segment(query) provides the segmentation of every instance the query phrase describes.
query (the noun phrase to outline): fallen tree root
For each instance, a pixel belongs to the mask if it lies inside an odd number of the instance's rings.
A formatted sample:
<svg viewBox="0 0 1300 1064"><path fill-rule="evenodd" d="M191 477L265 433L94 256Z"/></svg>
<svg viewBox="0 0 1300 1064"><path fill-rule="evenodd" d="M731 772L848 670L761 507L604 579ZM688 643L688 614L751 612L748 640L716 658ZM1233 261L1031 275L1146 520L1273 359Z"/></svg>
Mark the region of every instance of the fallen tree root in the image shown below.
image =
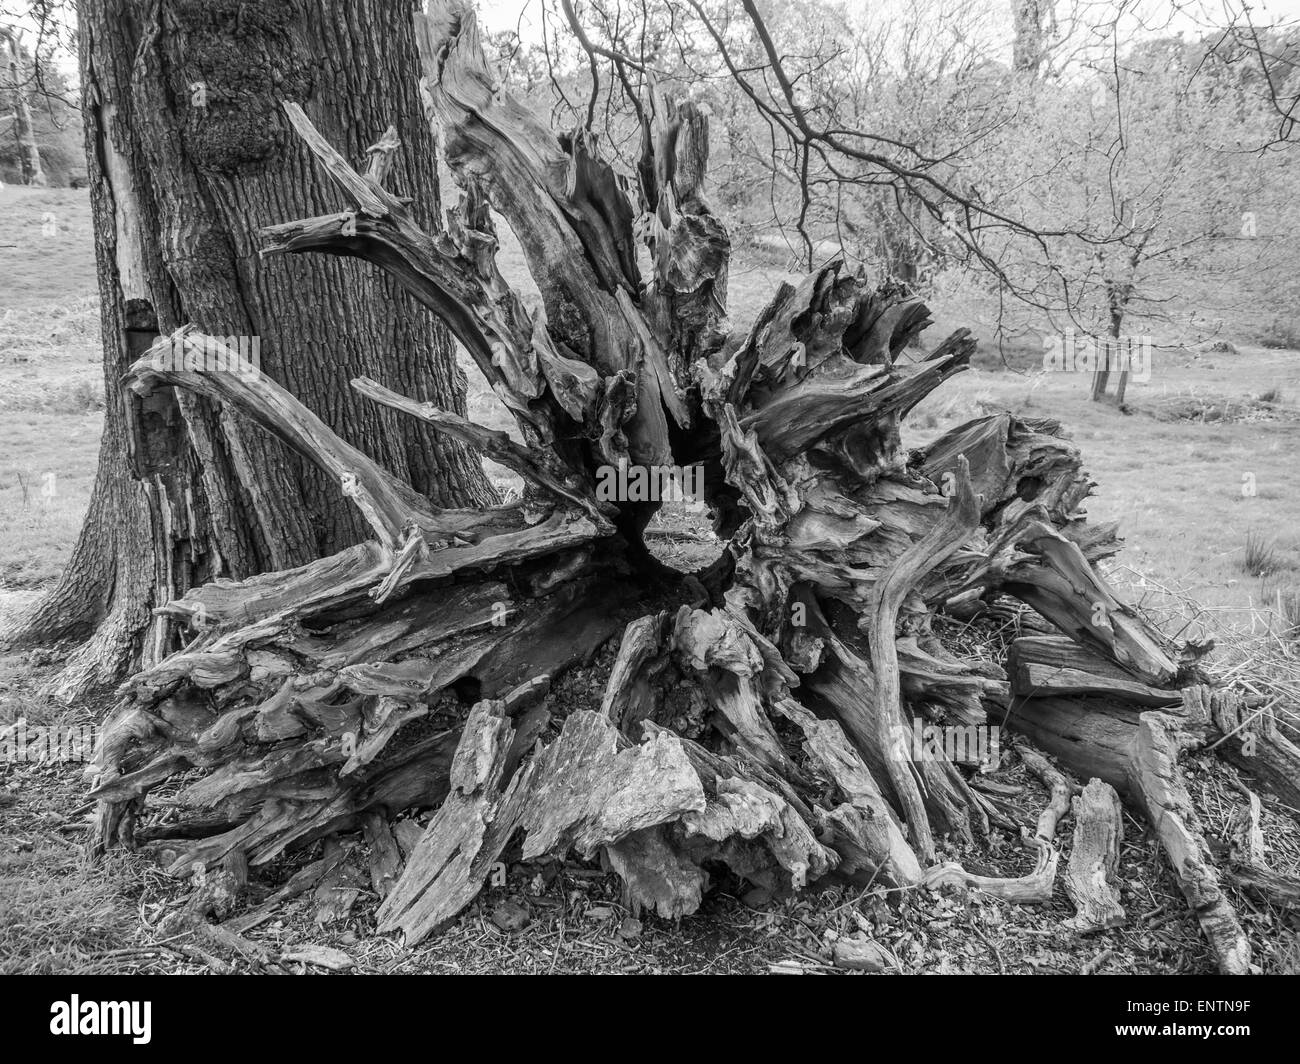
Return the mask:
<svg viewBox="0 0 1300 1064"><path fill-rule="evenodd" d="M557 137L497 84L465 0L441 0L419 25L428 103L462 196L435 233L384 182L396 143L385 135L363 174L321 134L301 103L285 103L287 127L313 154L341 209L265 229L263 253L362 257L448 325L516 423L514 434L486 428L364 377L352 382L360 394L506 464L526 480L521 499L482 510L436 508L264 375L198 372L186 360L212 349L209 336L183 329L130 369L132 389L183 388L221 401L224 417L251 419L337 481L374 538L292 570L194 587L158 609L193 638L122 685L89 773L98 807L95 847L142 845L178 878L231 861L257 867L320 841L326 854L230 928L252 927L292 895L312 891L320 920L340 919L368 882L380 899L379 928L417 942L459 914L505 861L577 853L617 872L633 904L670 918L693 912L719 877L785 893L833 879L895 890L954 882L1038 905L1051 899L1060 857L1054 838L1075 789L1065 774L1111 784L1147 813L1225 970L1241 970L1250 956L1216 878L1175 763L1193 735L1191 690L1229 726L1222 694L1201 692L1197 648L1174 648L1110 585L1096 563L1119 548L1114 527L1088 525L1082 506L1093 485L1060 424L998 412L955 428L919 451L903 447L900 423L921 400L968 366L976 340L964 329L911 358L930 314L905 285L872 285L836 260L780 288L748 328L730 334L725 314L728 238L706 195L708 117L691 102L657 99L645 111L641 160L630 189L584 133ZM932 866L940 840L970 847L1013 820L970 779L991 764L988 744L924 746L922 732L987 736L1006 719L1033 739L1019 754L1052 795L1032 834L1033 873L1012 880L969 875L957 864ZM654 557L645 540L664 469L701 474L722 556L695 573L678 573ZM1081 798L1070 879L1083 925L1106 925L1113 809L1094 788ZM950 618L1006 617L1010 598L1036 612L1035 637L1018 639L1007 659L946 638ZM541 292L540 306L513 290L498 269L493 209L506 216ZM623 633L599 706L552 688ZM365 834L369 874L337 856L348 832ZM433 811L423 830L400 813ZM155 790L174 780L165 814Z"/></svg>
<svg viewBox="0 0 1300 1064"><path fill-rule="evenodd" d="M1024 841L1036 854L1036 865L1032 872L1023 877L1009 878L987 877L967 872L956 862L947 862L926 871L923 881L929 887L958 885L978 890L1005 901L1020 904L1049 904L1052 898L1060 856L1054 841L1058 821L1069 812L1071 799L1078 788L1043 757L1023 743L1016 747L1026 766L1049 789L1051 798L1039 817L1034 834L1024 833Z"/></svg>

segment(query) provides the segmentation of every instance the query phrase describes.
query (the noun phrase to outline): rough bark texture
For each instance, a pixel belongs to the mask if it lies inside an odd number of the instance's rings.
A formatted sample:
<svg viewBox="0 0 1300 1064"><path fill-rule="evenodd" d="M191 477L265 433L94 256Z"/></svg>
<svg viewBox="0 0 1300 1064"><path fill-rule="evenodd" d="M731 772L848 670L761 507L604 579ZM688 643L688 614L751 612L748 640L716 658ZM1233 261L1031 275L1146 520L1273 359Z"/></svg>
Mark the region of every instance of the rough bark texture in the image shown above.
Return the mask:
<svg viewBox="0 0 1300 1064"><path fill-rule="evenodd" d="M87 156L96 231L107 409L98 473L87 522L60 584L6 635L20 642L100 635L76 653L57 690L66 698L91 683L115 679L126 663L152 665L181 645L170 617L149 612L207 581L297 566L361 541L366 527L332 478L207 398L164 388L139 401L124 402L122 376L158 336L195 321L213 336L258 338L262 370L421 494L441 505L475 505L492 500L482 469L464 446L367 402L346 386L349 379L363 373L416 398L464 414L464 389L445 329L372 268L337 258L260 262L257 230L272 220L321 210L320 185L309 177L312 157L281 121L280 100L299 100L351 159L361 160L390 121L407 149L392 156L388 178L393 187L417 199L416 216L433 228L439 207L434 145L417 96L417 59L409 12L400 5L354 0L322 9L298 0L275 0L253 7L225 2L138 4L117 0L86 0L79 19Z"/></svg>
<svg viewBox="0 0 1300 1064"><path fill-rule="evenodd" d="M294 101L284 103L288 125L314 155L326 212L267 227L268 254L364 257L448 324L518 422L517 439L473 425L454 412L359 376L355 393L493 455L528 481L523 499L497 508L442 507L420 496L392 469L339 436L289 386L161 367L154 351L131 369L127 382L144 397L167 385L223 404L230 417L258 423L344 488L372 538L292 569L193 588L164 608L195 631L193 641L124 684L94 766L101 846L144 841L176 872L240 855L255 867L296 846L359 827L382 844L380 927L419 940L462 911L506 853L600 855L623 879L632 902L670 918L694 911L716 877L730 875L779 893L835 877L899 888L959 884L1027 904L1051 900L1060 857L1054 838L1078 788L1063 769L1121 787L1152 820L1225 971L1241 971L1249 952L1218 885L1177 769L1177 754L1205 731L1218 693L1198 686L1197 647L1178 652L1109 586L1095 564L1118 548L1113 528L1088 526L1081 504L1093 487L1059 424L998 413L961 426L919 451L903 447L899 423L923 397L966 366L975 344L964 330L914 356L928 311L904 286L874 287L834 263L780 289L751 326L731 331L724 315L727 235L706 198L707 124L694 106L655 99L633 196L580 133L556 137L495 86L466 4L437 0L421 32L428 104L463 194L443 233L427 232L413 206L387 188L383 165L361 172ZM978 755L916 745L921 727L977 729L1005 716L1058 757L1060 768L1026 742L1017 751L1051 796L1026 845L1036 857L1030 876L1000 880L934 861L940 837L977 841L1001 814L969 785ZM654 502L598 491L611 469L700 464L724 556L694 574L654 563L641 537ZM1006 663L964 657L941 640L941 614L967 619L998 608L1000 595L1023 601L1065 639L1022 639ZM623 632L600 708L572 708L550 694L552 679ZM543 307L527 308L497 270L488 202L507 216L543 289ZM398 876L377 819L417 804L437 809L419 839L395 838L407 861ZM187 815L156 823L148 791L184 769L197 770L174 800ZM647 241L654 276L638 277L634 233ZM203 338L184 330L169 341L185 349Z"/></svg>

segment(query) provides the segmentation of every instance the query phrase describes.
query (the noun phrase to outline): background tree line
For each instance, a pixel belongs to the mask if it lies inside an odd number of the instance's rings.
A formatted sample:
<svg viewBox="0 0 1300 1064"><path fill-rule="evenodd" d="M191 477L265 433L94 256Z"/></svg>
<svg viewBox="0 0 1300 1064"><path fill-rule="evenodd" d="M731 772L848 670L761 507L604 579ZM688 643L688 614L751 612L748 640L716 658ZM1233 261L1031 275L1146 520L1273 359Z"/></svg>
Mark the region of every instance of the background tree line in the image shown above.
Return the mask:
<svg viewBox="0 0 1300 1064"><path fill-rule="evenodd" d="M863 5L833 0L656 0L534 0L532 32L498 32L494 41L508 85L560 123L597 130L630 170L642 120L637 91L649 81L666 91L687 92L715 115L716 196L746 252L806 270L836 255L964 305L1006 341L1032 328L1095 334L1156 333L1163 341L1188 343L1222 336L1286 347L1300 344L1294 113L1300 88L1300 29L1286 23L1263 24L1244 7L1219 12L1211 24L1193 4L1038 0L922 0L912 5Z"/></svg>

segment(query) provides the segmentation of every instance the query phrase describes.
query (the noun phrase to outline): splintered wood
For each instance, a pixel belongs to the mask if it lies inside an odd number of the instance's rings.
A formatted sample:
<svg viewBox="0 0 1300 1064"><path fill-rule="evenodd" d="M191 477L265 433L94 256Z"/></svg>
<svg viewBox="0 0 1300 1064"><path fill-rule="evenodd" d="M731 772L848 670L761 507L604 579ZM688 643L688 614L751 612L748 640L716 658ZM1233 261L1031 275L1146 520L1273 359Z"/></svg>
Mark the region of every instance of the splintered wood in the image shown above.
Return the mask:
<svg viewBox="0 0 1300 1064"><path fill-rule="evenodd" d="M439 231L425 231L411 199L388 190L397 134L377 136L363 174L315 127L307 103L284 103L285 129L311 152L333 213L278 223L263 231L263 255L324 254L365 259L448 326L516 422L510 435L362 376L351 383L359 395L507 465L526 481L522 497L484 508L438 508L263 374L209 374L157 356L140 359L126 378L135 390L182 389L221 403L224 418L253 421L338 482L371 530L372 539L296 568L191 588L158 609L193 631L190 643L123 684L90 772L98 805L96 846L146 845L175 876L233 861L257 867L324 839L326 853L243 919L251 928L278 902L313 889L321 920L341 919L368 885L380 899L379 928L417 942L463 911L503 862L578 854L617 872L634 904L670 918L694 912L720 874L780 894L832 879L893 891L953 884L1036 905L1052 900L1059 867L1058 824L1074 810L1074 843L1064 880L1083 932L1117 926L1116 856L1122 832L1116 791L1151 821L1224 971L1248 970L1249 946L1224 893L1176 760L1215 732L1234 759L1250 741L1260 787L1293 788L1300 754L1257 712L1207 684L1199 646L1174 647L1107 580L1097 564L1120 548L1114 526L1088 524L1082 505L1094 485L1059 423L1000 412L978 418L913 451L899 427L918 402L967 368L977 342L966 329L921 349L930 311L905 285L873 285L835 260L778 289L752 323L729 334L725 306L730 238L707 198L708 115L656 90L642 102L641 159L631 178L618 174L588 130L558 136L497 83L467 0L436 0L418 26L427 107L462 193ZM993 767L987 754L911 741L927 729L987 735L1004 724L1022 733L1018 756L1051 794L1035 828L1022 836L1035 864L1024 877L979 876L936 858L940 841L969 848L1017 824L970 780ZM658 504L607 485L661 481L666 467L700 476L721 555L693 574L674 572L652 555L644 536ZM598 711L550 695L549 685L623 633ZM541 293L540 305L514 291L498 269L494 210L508 221ZM946 639L947 618L1002 621L1024 604L1009 653ZM340 837L360 831L367 842L368 875L339 857ZM1267 872L1247 831L1235 874L1262 884ZM216 341L189 327L164 340L171 352L206 350ZM150 792L185 773L163 817Z"/></svg>
<svg viewBox="0 0 1300 1064"><path fill-rule="evenodd" d="M1068 925L1083 933L1119 926L1125 922L1126 914L1121 904L1117 872L1123 833L1122 808L1116 791L1102 780L1093 779L1073 801L1075 825L1072 848L1065 878L1065 888L1076 909L1076 915Z"/></svg>
<svg viewBox="0 0 1300 1064"><path fill-rule="evenodd" d="M458 912L474 897L516 830L524 832L523 859L574 848L583 857L692 811L704 811L706 803L701 783L676 738L662 733L637 746L619 747L619 733L600 714L585 712L568 717L558 738L528 759L510 780L504 776L515 730L502 702L484 701L472 709L451 767L451 790L378 913L380 930L402 930L408 942L419 940ZM638 856L651 859L644 847Z"/></svg>

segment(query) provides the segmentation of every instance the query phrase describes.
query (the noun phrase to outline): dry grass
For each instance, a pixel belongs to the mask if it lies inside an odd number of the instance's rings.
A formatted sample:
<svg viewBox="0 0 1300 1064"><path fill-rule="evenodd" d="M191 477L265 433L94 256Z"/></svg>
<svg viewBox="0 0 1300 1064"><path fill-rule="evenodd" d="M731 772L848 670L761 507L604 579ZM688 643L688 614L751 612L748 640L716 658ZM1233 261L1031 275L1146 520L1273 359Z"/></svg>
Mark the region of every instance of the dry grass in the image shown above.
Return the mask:
<svg viewBox="0 0 1300 1064"><path fill-rule="evenodd" d="M1242 560L1242 568L1249 575L1262 577L1278 571L1283 565L1276 546L1255 529L1247 531Z"/></svg>
<svg viewBox="0 0 1300 1064"><path fill-rule="evenodd" d="M65 189L33 190L16 185L0 187L0 215L4 220L3 234L0 245L0 276L3 280L3 295L0 304L5 310L58 306L96 294L96 277L88 191Z"/></svg>
<svg viewBox="0 0 1300 1064"><path fill-rule="evenodd" d="M57 414L25 411L0 415L0 590L31 589L47 583L57 577L77 537L92 488L102 421L101 414ZM0 624L4 622L5 606L0 600Z"/></svg>

